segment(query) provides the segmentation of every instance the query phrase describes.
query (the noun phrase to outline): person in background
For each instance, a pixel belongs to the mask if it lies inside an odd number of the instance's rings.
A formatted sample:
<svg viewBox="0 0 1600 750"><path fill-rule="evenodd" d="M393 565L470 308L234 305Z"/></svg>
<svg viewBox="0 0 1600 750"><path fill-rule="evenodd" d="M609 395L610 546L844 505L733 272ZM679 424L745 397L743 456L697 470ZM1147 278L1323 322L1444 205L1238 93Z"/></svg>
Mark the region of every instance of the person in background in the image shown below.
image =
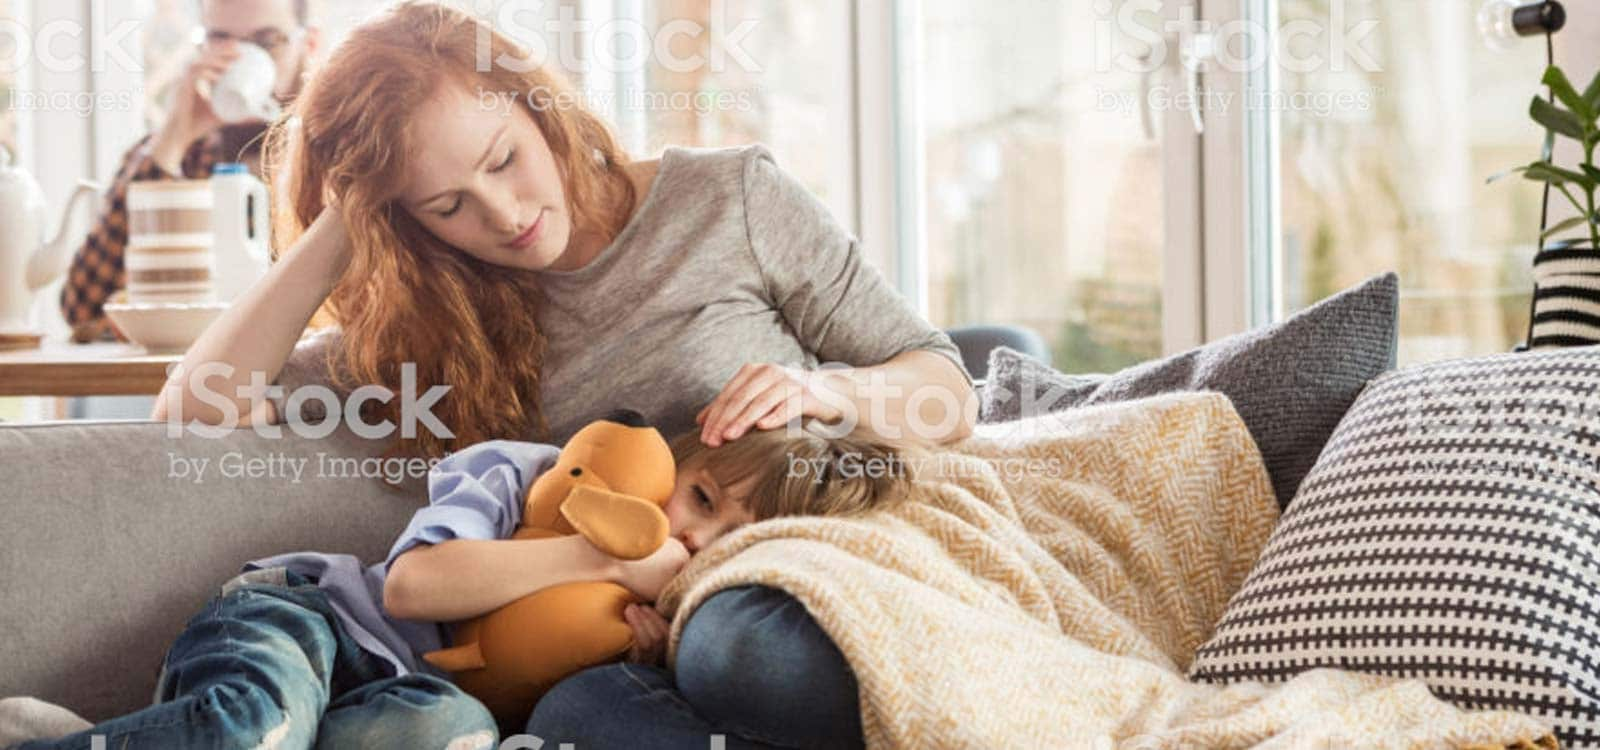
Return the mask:
<svg viewBox="0 0 1600 750"><path fill-rule="evenodd" d="M298 94L320 43L320 30L309 22L308 0L200 0L200 19L205 38L179 80L171 107L160 127L134 145L125 155L107 193L98 220L76 254L60 298L60 307L77 343L117 337L101 310L104 303L126 284L122 257L127 237L126 197L129 184L137 180L206 179L217 162L244 162L260 177L259 152L268 122L223 123L213 112L205 95L237 56L240 44L254 44L269 52L277 66L275 96L285 105Z"/></svg>

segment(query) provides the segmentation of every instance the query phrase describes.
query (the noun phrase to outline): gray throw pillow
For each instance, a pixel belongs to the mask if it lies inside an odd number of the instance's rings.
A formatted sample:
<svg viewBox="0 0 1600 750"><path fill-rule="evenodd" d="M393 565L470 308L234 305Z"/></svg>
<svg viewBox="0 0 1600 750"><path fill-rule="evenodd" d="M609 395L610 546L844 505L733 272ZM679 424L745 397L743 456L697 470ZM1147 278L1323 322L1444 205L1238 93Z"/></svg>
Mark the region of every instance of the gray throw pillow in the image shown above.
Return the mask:
<svg viewBox="0 0 1600 750"><path fill-rule="evenodd" d="M1001 422L1065 409L1140 398L1171 391L1217 391L1229 396L1261 451L1280 506L1287 506L1338 422L1368 381L1392 367L1396 356L1398 277L1392 272L1372 278L1273 325L1242 333L1167 358L1138 365L1111 375L1068 375L1003 346L991 353L988 380L981 395L980 422Z"/></svg>

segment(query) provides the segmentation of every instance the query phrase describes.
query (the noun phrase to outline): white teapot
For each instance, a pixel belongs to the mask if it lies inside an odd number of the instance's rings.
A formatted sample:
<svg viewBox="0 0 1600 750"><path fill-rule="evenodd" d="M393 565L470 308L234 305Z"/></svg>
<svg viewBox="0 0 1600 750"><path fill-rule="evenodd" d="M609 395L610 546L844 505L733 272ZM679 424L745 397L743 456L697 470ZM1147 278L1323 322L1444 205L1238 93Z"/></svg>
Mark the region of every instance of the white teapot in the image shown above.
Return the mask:
<svg viewBox="0 0 1600 750"><path fill-rule="evenodd" d="M76 247L84 240L84 235L68 232L79 199L88 197L91 203L101 190L93 183L81 182L68 201L61 223L54 237L46 241L43 236L45 207L43 192L31 174L15 166L15 157L11 150L0 143L0 333L23 334L34 332L28 317L34 294L66 272Z"/></svg>

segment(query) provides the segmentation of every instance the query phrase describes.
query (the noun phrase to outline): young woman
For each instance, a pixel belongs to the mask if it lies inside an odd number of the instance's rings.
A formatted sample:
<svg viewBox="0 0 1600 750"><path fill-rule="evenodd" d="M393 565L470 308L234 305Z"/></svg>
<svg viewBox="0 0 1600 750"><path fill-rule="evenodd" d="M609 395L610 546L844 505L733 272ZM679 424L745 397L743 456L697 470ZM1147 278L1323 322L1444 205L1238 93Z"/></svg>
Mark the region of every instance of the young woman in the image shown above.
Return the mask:
<svg viewBox="0 0 1600 750"><path fill-rule="evenodd" d="M296 101L293 120L273 134L283 194L275 238L283 249L274 267L192 346L158 401L154 417L236 424L284 419L284 401L246 398L253 373L290 388L316 381L348 389L369 382L421 394L434 384L452 389L430 409L451 435L426 429L395 441L395 451L429 455L494 437L560 442L589 420L617 407L633 408L669 435L697 425L709 447L806 416L829 422L853 418L862 435L891 442L941 443L968 435L977 410L970 381L950 340L912 310L862 258L855 241L763 148L668 149L659 161L632 161L553 73L531 63L524 50L464 13L433 3L404 3L353 32ZM782 746L860 744L854 680L836 649L795 600L777 590L755 588L720 593L690 619L684 644L741 642L759 647L710 654L646 683L616 671L591 670L556 687L540 719L588 748L633 737L704 739L711 730ZM487 610L554 582L592 578L595 574L558 545L466 546L445 542L414 553L393 574L416 576L406 607L414 617ZM312 315L326 303L339 327L295 346ZM399 399L367 406L401 427ZM434 571L484 569L483 579L466 582Z"/></svg>

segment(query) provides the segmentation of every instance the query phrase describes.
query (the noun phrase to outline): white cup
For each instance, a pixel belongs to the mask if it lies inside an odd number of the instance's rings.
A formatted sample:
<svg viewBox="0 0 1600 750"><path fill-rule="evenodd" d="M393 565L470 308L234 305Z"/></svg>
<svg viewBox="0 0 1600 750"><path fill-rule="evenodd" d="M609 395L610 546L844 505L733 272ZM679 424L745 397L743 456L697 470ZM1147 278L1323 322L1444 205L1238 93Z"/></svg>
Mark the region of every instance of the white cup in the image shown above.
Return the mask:
<svg viewBox="0 0 1600 750"><path fill-rule="evenodd" d="M214 85L210 99L211 107L219 118L228 123L276 119L279 113L279 106L273 95L277 76L276 66L270 54L256 44L240 43L238 47L240 54Z"/></svg>

